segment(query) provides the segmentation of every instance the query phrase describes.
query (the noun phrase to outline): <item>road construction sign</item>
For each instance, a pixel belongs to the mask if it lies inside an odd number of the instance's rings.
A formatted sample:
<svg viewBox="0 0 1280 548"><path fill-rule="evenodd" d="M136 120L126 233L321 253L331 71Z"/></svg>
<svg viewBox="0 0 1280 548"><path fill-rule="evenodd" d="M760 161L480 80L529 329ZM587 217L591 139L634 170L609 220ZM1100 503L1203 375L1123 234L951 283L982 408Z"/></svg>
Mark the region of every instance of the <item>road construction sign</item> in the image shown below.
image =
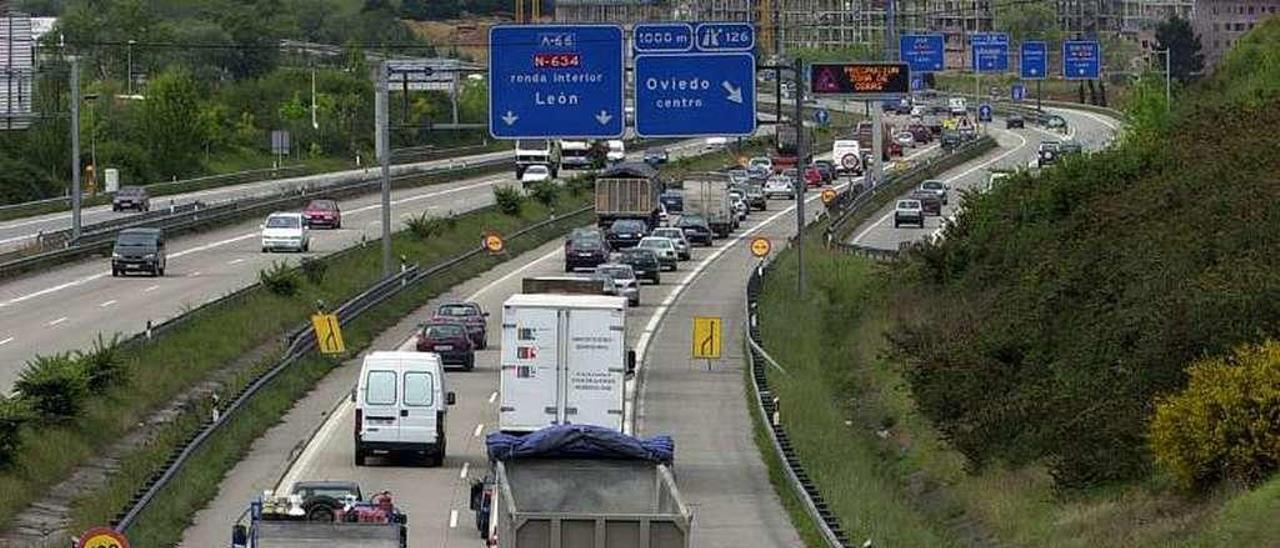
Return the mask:
<svg viewBox="0 0 1280 548"><path fill-rule="evenodd" d="M692 354L694 359L720 359L722 350L722 322L720 317L695 317L693 325L693 335Z"/></svg>
<svg viewBox="0 0 1280 548"><path fill-rule="evenodd" d="M112 529L104 527L96 527L87 531L80 536L75 548L129 548L129 543L123 534Z"/></svg>
<svg viewBox="0 0 1280 548"><path fill-rule="evenodd" d="M483 247L492 254L497 254L502 252L505 247L505 242L500 234L493 232L485 233L483 240Z"/></svg>
<svg viewBox="0 0 1280 548"><path fill-rule="evenodd" d="M764 237L754 237L750 243L750 250L755 257L762 258L768 255L771 250L771 241Z"/></svg>
<svg viewBox="0 0 1280 548"><path fill-rule="evenodd" d="M836 191L833 189L827 188L829 189L824 189L821 193L821 199L823 203L829 205L836 199L837 195Z"/></svg>
<svg viewBox="0 0 1280 548"><path fill-rule="evenodd" d="M327 314L313 314L311 319L319 349L324 354L339 354L345 352L345 345L342 336L340 323L336 314L329 313Z"/></svg>

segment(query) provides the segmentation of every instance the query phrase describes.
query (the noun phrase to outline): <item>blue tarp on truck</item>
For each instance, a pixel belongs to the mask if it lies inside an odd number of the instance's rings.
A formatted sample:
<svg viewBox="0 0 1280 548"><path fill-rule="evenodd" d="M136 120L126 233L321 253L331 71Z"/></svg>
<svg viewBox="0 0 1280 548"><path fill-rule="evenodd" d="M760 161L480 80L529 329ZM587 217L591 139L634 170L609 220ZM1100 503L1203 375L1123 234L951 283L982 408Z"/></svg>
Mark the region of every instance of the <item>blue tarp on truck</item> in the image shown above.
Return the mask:
<svg viewBox="0 0 1280 548"><path fill-rule="evenodd" d="M639 460L671 465L674 458L674 442L670 436L656 436L648 438L635 437L604 427L585 425L563 425L549 427L521 436L495 432L489 434L485 440L490 460L508 460L540 458L604 459Z"/></svg>

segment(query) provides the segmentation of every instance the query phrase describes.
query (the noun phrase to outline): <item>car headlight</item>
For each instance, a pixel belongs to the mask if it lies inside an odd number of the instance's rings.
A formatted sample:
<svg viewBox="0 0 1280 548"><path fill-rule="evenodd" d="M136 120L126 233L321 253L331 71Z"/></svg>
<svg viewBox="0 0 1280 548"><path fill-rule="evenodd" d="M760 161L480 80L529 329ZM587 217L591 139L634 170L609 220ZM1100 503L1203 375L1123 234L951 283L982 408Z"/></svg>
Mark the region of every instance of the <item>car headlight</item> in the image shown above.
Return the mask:
<svg viewBox="0 0 1280 548"><path fill-rule="evenodd" d="M152 253L148 254L146 254L143 258L147 260L151 260L156 258L158 254Z"/></svg>
<svg viewBox="0 0 1280 548"><path fill-rule="evenodd" d="M113 252L112 254L112 258L115 259L123 258L121 254L117 252Z"/></svg>

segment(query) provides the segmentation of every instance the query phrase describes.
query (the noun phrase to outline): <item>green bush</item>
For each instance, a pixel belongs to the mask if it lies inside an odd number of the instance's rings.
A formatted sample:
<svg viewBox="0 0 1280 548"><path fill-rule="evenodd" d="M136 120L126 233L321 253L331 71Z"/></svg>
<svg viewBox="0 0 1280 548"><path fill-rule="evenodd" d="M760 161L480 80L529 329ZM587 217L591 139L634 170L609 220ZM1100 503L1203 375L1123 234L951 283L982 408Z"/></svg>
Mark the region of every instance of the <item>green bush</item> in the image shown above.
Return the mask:
<svg viewBox="0 0 1280 548"><path fill-rule="evenodd" d="M506 215L515 216L519 215L521 210L522 204L524 199L520 191L513 187L501 186L495 186L493 190L495 201L500 211Z"/></svg>
<svg viewBox="0 0 1280 548"><path fill-rule="evenodd" d="M49 421L60 421L76 416L83 407L89 392L89 385L87 376L79 361L74 359L70 354L64 353L48 356L36 356L20 374L15 387L41 419Z"/></svg>
<svg viewBox="0 0 1280 548"><path fill-rule="evenodd" d="M89 350L76 352L76 357L88 383L88 389L96 393L109 387L121 385L126 381L128 372L124 365L124 361L120 354L119 343L119 335L115 335L108 341L100 333Z"/></svg>
<svg viewBox="0 0 1280 548"><path fill-rule="evenodd" d="M440 234L446 227L446 221L442 218L431 216L426 211L419 214L410 216L405 222L406 228L412 235L420 240L427 240Z"/></svg>
<svg viewBox="0 0 1280 548"><path fill-rule="evenodd" d="M1220 480L1227 479L1255 487L1280 468L1280 343L1269 340L1261 345L1238 348L1231 357L1206 358L1195 363L1188 369L1189 381L1185 389L1159 400L1150 428L1150 446L1157 464L1171 473L1186 488L1205 488Z"/></svg>
<svg viewBox="0 0 1280 548"><path fill-rule="evenodd" d="M306 279L313 285L320 285L324 280L328 266L327 262L313 257L304 257L301 262L299 267Z"/></svg>
<svg viewBox="0 0 1280 548"><path fill-rule="evenodd" d="M30 407L23 398L11 398L0 395L0 467L6 467L10 465L20 442L20 429L33 419Z"/></svg>
<svg viewBox="0 0 1280 548"><path fill-rule="evenodd" d="M271 267L259 271L259 281L270 292L276 295L288 297L296 295L300 289L301 281L297 271L284 262L274 262Z"/></svg>
<svg viewBox="0 0 1280 548"><path fill-rule="evenodd" d="M590 177L580 176L569 179L565 184L567 191L574 197L579 197L586 193L593 192L595 183L594 179Z"/></svg>
<svg viewBox="0 0 1280 548"><path fill-rule="evenodd" d="M530 189L529 194L535 201L545 206L550 207L556 203L559 192L559 188L555 183L549 182L542 182L533 185Z"/></svg>

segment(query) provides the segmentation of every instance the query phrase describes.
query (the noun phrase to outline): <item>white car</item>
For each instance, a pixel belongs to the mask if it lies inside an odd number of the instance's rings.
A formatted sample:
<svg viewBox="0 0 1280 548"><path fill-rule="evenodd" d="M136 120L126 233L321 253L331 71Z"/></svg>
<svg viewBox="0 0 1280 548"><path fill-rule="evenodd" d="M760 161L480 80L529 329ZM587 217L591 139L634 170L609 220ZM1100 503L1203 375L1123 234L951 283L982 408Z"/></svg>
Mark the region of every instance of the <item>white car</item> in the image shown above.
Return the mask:
<svg viewBox="0 0 1280 548"><path fill-rule="evenodd" d="M838 173L861 174L863 167L863 152L858 141L853 139L838 139L833 142L832 147L832 159L835 164Z"/></svg>
<svg viewBox="0 0 1280 548"><path fill-rule="evenodd" d="M653 230L651 234L654 237L660 237L672 240L676 247L678 256L680 260L689 260L691 257L691 247L682 229L673 227L660 227Z"/></svg>
<svg viewBox="0 0 1280 548"><path fill-rule="evenodd" d="M608 140L607 145L606 160L611 163L621 162L626 160L626 154L624 141L620 140Z"/></svg>
<svg viewBox="0 0 1280 548"><path fill-rule="evenodd" d="M264 253L276 250L290 250L300 252L309 252L309 230L301 213L290 213L278 212L270 214L261 226L261 248Z"/></svg>
<svg viewBox="0 0 1280 548"><path fill-rule="evenodd" d="M760 157L754 157L749 160L748 168L762 169L766 172L771 172L773 168L773 163L771 158L762 156Z"/></svg>
<svg viewBox="0 0 1280 548"><path fill-rule="evenodd" d="M893 137L894 141L899 145L905 148L911 147L915 147L915 142L914 135L908 131L902 131L894 134Z"/></svg>
<svg viewBox="0 0 1280 548"><path fill-rule="evenodd" d="M526 188L530 185L551 180L552 176L551 172L548 166L542 165L534 165L526 168L520 178L521 185Z"/></svg>
<svg viewBox="0 0 1280 548"><path fill-rule="evenodd" d="M640 240L638 247L642 249L648 249L654 251L658 258L660 266L675 271L679 260L678 251L674 242L668 238L649 236Z"/></svg>
<svg viewBox="0 0 1280 548"><path fill-rule="evenodd" d="M789 178L782 176L773 176L766 180L764 187L764 192L766 199L771 199L775 197L783 197L794 201L796 194L794 186Z"/></svg>
<svg viewBox="0 0 1280 548"><path fill-rule="evenodd" d="M740 195L735 194L731 196L731 203L734 210L736 212L738 221L743 221L747 219L749 211L749 207Z"/></svg>

